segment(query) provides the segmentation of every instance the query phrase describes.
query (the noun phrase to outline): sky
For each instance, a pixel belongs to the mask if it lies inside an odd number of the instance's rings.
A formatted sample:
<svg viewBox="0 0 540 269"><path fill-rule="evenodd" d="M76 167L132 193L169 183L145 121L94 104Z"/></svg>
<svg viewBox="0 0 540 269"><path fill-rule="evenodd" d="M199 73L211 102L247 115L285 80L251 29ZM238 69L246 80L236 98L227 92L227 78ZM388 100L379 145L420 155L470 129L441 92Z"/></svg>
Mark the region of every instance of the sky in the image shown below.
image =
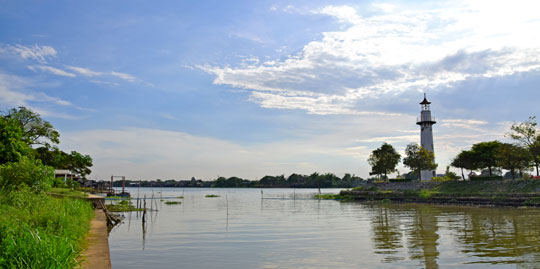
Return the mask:
<svg viewBox="0 0 540 269"><path fill-rule="evenodd" d="M130 179L214 179L219 176L258 179L265 175L331 173L341 176L346 173L368 178L370 170L367 160L371 152L386 142L391 144L403 155L406 144L420 141L420 130L416 122L424 92L431 103L432 114L438 122L433 126L436 161L441 174L456 154L478 142L495 140L506 141L511 123L525 121L530 116L539 116L540 82L540 1L322 1L318 0L276 1L10 1L0 0L0 111L23 105L37 112L60 132L60 148L65 151L75 150L92 156L94 163L90 179L106 179L113 175L123 175ZM398 171L404 173L409 171L400 164Z"/></svg>

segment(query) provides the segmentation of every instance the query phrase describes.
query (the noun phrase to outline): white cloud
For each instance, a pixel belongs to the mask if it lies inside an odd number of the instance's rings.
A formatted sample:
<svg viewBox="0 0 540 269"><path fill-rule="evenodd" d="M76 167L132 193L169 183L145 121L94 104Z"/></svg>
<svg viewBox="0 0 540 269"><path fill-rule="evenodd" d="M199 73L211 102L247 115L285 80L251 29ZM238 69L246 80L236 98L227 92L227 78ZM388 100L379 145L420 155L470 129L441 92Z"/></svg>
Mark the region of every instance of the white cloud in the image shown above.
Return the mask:
<svg viewBox="0 0 540 269"><path fill-rule="evenodd" d="M112 71L109 73L114 76L122 79L131 82L135 81L136 79L135 77L129 74L125 73L118 72Z"/></svg>
<svg viewBox="0 0 540 269"><path fill-rule="evenodd" d="M33 66L28 66L29 69L33 71L39 70L51 73L55 75L69 77L76 77L76 75L54 67L43 65L31 65Z"/></svg>
<svg viewBox="0 0 540 269"><path fill-rule="evenodd" d="M41 63L45 63L48 57L49 58L55 57L57 53L55 49L49 46L40 46L36 45L32 46L14 45L16 46L8 46L8 48L16 53L24 59L31 59L39 61Z"/></svg>
<svg viewBox="0 0 540 269"><path fill-rule="evenodd" d="M317 10L312 13L333 17L343 23L343 28L333 32L324 32L320 40L310 42L303 47L302 51L283 60L270 59L262 63L255 62L234 67L226 66L198 66L203 70L215 76L214 84L229 85L251 91L251 100L267 108L290 109L300 109L316 114L353 114L357 112L370 113L356 104L361 100L391 97L404 92L441 91L459 82L480 78L508 76L518 73L540 70L540 41L534 33L540 28L540 21L532 10L538 10L538 1L520 1L504 3L488 1L462 1L458 2L446 2L428 9L405 6L374 5L385 12L364 17L355 8L348 6L328 6Z"/></svg>
<svg viewBox="0 0 540 269"><path fill-rule="evenodd" d="M69 69L82 75L89 77L99 76L103 75L103 73L91 70L87 68L72 66L65 66Z"/></svg>

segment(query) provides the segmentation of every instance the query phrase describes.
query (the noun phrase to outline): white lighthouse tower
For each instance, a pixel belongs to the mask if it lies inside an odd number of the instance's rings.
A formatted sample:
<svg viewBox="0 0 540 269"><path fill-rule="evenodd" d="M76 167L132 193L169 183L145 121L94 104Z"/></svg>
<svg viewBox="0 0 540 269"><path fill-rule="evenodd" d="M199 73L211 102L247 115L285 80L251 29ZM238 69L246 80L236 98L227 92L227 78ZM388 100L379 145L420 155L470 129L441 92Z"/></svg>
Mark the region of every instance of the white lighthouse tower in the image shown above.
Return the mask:
<svg viewBox="0 0 540 269"><path fill-rule="evenodd" d="M420 103L422 108L420 118L417 119L417 123L421 128L421 146L425 149L429 151L434 153L434 148L432 127L436 122L434 117L431 116L430 106L431 102L426 99L426 95L424 92L424 100ZM430 180L436 175L434 170L421 170L421 180Z"/></svg>

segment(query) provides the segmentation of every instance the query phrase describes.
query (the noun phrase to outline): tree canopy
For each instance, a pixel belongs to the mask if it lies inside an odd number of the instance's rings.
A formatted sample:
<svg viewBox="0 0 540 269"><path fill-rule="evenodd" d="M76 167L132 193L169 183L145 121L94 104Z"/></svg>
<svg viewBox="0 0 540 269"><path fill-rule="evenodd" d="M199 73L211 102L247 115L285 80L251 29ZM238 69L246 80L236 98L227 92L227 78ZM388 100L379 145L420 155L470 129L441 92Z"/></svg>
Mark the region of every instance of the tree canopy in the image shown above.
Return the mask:
<svg viewBox="0 0 540 269"><path fill-rule="evenodd" d="M497 148L496 156L497 164L504 169L510 170L512 175L512 179L515 179L515 170L521 170L530 167L531 157L529 153L525 148L515 145L507 143L503 143Z"/></svg>
<svg viewBox="0 0 540 269"><path fill-rule="evenodd" d="M372 171L370 174L374 174L386 177L388 174L396 171L396 167L401 159L401 155L396 151L392 145L385 143L379 148L374 150L370 156L367 162L372 166Z"/></svg>
<svg viewBox="0 0 540 269"><path fill-rule="evenodd" d="M461 169L462 176L463 180L465 180L465 176L463 170L463 169L472 170L470 171L475 170L479 168L475 166L474 153L471 151L462 151L454 158L451 164L451 166L456 167Z"/></svg>
<svg viewBox="0 0 540 269"><path fill-rule="evenodd" d="M40 145L48 147L50 146L49 142L56 144L60 143L59 138L59 132L55 129L51 123L42 119L39 114L30 110L25 107L19 107L18 109L14 108L10 110L5 116L7 118L13 119L18 121L20 125L24 132L22 138L29 146L36 145Z"/></svg>
<svg viewBox="0 0 540 269"><path fill-rule="evenodd" d="M539 176L540 152L540 131L537 126L536 117L534 116L530 116L527 121L520 123L514 123L511 127L511 133L509 133L510 137L515 140L518 144L527 149L529 153L536 168L536 175Z"/></svg>
<svg viewBox="0 0 540 269"><path fill-rule="evenodd" d="M432 170L436 169L438 165L434 161L434 154L422 147L415 143L412 143L406 146L405 152L406 156L403 160L403 164L408 167L419 175L419 179L422 180L421 175L421 170Z"/></svg>
<svg viewBox="0 0 540 269"><path fill-rule="evenodd" d="M492 169L497 166L497 160L496 155L498 150L502 143L498 141L490 141L488 142L482 142L474 144L472 147L473 166L479 169L486 168L489 170L489 176L493 176Z"/></svg>

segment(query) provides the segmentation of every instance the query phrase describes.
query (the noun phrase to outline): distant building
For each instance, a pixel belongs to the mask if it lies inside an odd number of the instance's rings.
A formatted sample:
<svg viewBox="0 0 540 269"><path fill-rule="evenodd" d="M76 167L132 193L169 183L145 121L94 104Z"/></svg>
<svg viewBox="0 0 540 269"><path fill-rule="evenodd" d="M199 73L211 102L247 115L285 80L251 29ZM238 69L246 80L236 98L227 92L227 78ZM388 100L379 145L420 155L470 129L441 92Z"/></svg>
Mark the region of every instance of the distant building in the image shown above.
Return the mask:
<svg viewBox="0 0 540 269"><path fill-rule="evenodd" d="M420 118L417 118L417 123L421 128L421 146L425 149L429 151L434 153L434 142L433 138L432 125L436 124L435 118L431 116L430 106L431 102L428 101L424 93L424 100L420 103L422 108ZM421 180L431 180L436 174L435 170L421 170Z"/></svg>

